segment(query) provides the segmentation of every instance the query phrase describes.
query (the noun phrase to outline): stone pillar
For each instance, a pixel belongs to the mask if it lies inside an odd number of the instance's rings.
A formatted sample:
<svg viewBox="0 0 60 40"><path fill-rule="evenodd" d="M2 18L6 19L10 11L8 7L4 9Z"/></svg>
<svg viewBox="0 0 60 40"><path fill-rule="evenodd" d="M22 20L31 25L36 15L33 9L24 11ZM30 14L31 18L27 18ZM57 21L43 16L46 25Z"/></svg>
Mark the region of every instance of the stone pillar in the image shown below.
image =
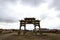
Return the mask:
<svg viewBox="0 0 60 40"><path fill-rule="evenodd" d="M26 24L24 27L24 31L23 35L25 35L26 31Z"/></svg>
<svg viewBox="0 0 60 40"><path fill-rule="evenodd" d="M36 25L34 25L34 30L36 36L37 34L36 29Z"/></svg>
<svg viewBox="0 0 60 40"><path fill-rule="evenodd" d="M18 35L22 34L21 33L21 24L19 28Z"/></svg>
<svg viewBox="0 0 60 40"><path fill-rule="evenodd" d="M42 34L41 29L39 24L39 32L41 36Z"/></svg>

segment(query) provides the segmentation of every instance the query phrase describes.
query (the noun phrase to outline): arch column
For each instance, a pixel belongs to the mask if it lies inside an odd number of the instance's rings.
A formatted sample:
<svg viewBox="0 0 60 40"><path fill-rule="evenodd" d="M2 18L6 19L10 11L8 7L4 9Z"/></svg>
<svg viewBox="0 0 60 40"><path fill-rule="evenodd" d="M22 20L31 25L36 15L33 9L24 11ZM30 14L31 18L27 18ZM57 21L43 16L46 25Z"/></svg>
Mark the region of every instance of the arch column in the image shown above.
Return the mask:
<svg viewBox="0 0 60 40"><path fill-rule="evenodd" d="M21 33L21 24L18 31L18 35L22 34Z"/></svg>
<svg viewBox="0 0 60 40"><path fill-rule="evenodd" d="M36 25L34 25L34 30L36 36L37 34L36 29Z"/></svg>
<svg viewBox="0 0 60 40"><path fill-rule="evenodd" d="M24 30L23 35L25 35L26 31L26 23L24 26Z"/></svg>
<svg viewBox="0 0 60 40"><path fill-rule="evenodd" d="M42 35L42 30L41 32L40 24L39 26L39 34Z"/></svg>

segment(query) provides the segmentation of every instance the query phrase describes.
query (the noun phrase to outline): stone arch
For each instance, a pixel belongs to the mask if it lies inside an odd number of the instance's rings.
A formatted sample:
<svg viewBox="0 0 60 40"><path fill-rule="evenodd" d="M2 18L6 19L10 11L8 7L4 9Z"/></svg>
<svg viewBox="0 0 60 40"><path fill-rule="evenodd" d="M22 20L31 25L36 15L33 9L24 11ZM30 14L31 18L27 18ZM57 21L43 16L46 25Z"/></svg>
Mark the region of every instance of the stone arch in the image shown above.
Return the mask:
<svg viewBox="0 0 60 40"><path fill-rule="evenodd" d="M24 20L20 20L20 28L18 34L19 36L21 32L21 27L24 26L24 34L23 32L24 36L26 32L26 24L33 24L34 26L34 31L35 35L37 35L36 28L37 25L39 28L39 33L42 34L41 32L40 25L40 20L36 20L35 18L24 18Z"/></svg>

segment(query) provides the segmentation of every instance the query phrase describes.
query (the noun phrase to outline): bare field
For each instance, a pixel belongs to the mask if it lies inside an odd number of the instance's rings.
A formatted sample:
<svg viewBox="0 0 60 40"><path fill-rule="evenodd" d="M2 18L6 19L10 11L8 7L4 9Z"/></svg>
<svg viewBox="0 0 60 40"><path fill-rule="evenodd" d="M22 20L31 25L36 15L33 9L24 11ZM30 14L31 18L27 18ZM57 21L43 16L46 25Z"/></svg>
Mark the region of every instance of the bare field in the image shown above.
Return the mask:
<svg viewBox="0 0 60 40"><path fill-rule="evenodd" d="M43 33L45 34L42 36L35 36L30 33L27 33L27 35L22 35L24 36L18 35L16 34L18 33L10 33L8 34L0 35L0 40L60 40L60 34L47 33Z"/></svg>

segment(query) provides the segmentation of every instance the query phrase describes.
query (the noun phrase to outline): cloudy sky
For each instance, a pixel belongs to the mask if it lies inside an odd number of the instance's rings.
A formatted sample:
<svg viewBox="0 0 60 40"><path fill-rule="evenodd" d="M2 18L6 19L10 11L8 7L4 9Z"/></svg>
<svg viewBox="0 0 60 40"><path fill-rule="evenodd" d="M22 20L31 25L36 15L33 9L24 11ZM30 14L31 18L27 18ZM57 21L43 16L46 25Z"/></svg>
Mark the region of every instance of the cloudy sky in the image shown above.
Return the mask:
<svg viewBox="0 0 60 40"><path fill-rule="evenodd" d="M41 23L41 28L49 28L49 29L60 29L60 0L0 0L0 28L3 28L3 29L11 29L12 28L12 29L19 29L19 20L24 19L25 17L35 17L37 19L41 20L40 24ZM27 29L32 29L33 28L33 25L32 24L28 26L28 24L26 25L27 26ZM29 26L31 26L29 27ZM31 27L31 28L30 28Z"/></svg>

